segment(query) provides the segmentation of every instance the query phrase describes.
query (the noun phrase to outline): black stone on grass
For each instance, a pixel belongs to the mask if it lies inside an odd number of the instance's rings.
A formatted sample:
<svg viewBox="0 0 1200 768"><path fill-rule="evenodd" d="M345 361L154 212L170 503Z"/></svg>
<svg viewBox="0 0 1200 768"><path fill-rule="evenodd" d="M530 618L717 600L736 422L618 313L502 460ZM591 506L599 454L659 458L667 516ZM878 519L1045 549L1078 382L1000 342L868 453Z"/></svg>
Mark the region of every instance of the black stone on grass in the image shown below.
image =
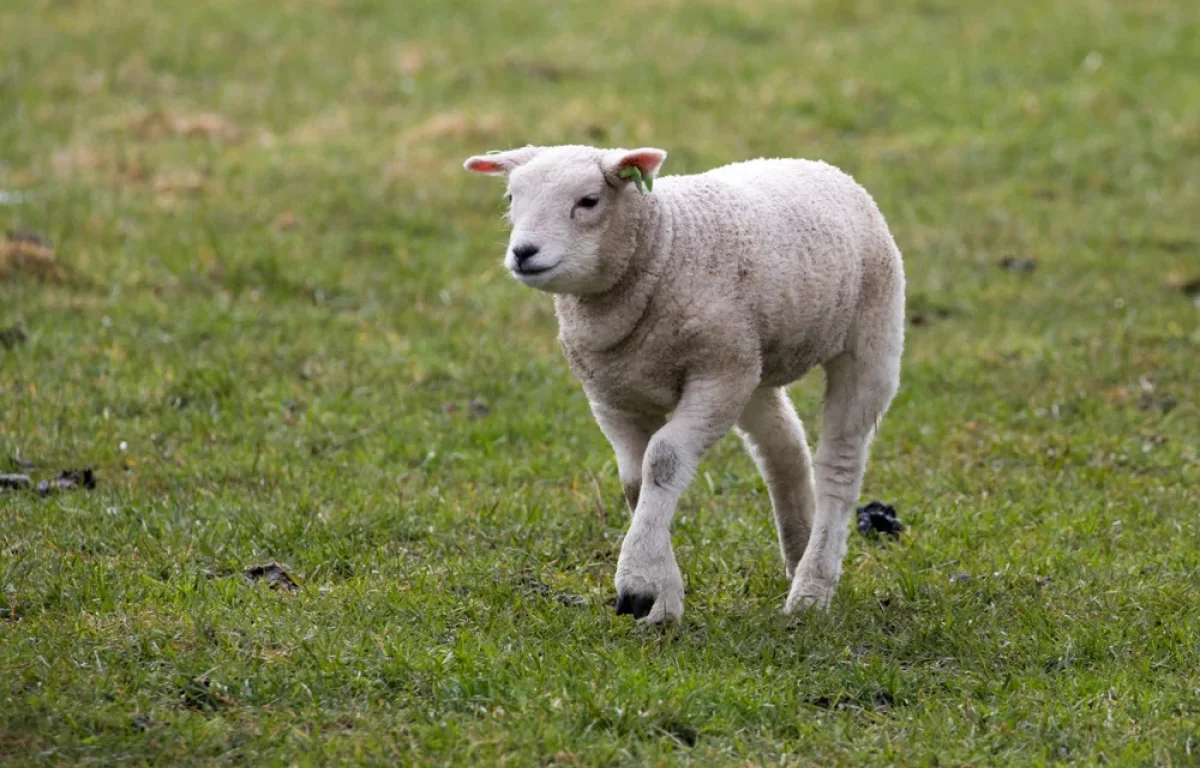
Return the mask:
<svg viewBox="0 0 1200 768"><path fill-rule="evenodd" d="M10 327L0 330L0 347L7 349L11 349L21 345L27 340L27 335L20 325L15 325Z"/></svg>
<svg viewBox="0 0 1200 768"><path fill-rule="evenodd" d="M904 529L904 525L899 520L894 507L878 501L873 501L857 509L857 528L860 533L869 537L874 537L879 534L883 534L892 538L897 538Z"/></svg>
<svg viewBox="0 0 1200 768"><path fill-rule="evenodd" d="M5 490L22 490L30 488L32 484L31 478L27 475L23 474L0 474L0 491Z"/></svg>
<svg viewBox="0 0 1200 768"><path fill-rule="evenodd" d="M1037 266L1036 261L1028 258L1018 258L1011 256L1007 256L1000 261L1001 267L1009 271L1022 272L1034 272Z"/></svg>
<svg viewBox="0 0 1200 768"><path fill-rule="evenodd" d="M39 495L46 496L59 491L70 491L79 489L94 490L96 486L96 481L93 469L89 468L82 469L70 469L62 471L54 480L44 480L39 483L36 490Z"/></svg>

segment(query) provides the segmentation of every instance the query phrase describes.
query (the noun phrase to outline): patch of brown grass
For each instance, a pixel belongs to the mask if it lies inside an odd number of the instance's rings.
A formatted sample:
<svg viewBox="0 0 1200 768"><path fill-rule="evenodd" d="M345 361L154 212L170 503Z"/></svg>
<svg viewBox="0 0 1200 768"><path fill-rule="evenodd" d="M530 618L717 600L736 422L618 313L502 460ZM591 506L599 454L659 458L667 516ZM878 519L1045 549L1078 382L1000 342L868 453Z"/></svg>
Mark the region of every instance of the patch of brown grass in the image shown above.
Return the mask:
<svg viewBox="0 0 1200 768"><path fill-rule="evenodd" d="M274 219L273 226L277 231L290 231L299 227L301 223L299 218L290 210L285 210Z"/></svg>
<svg viewBox="0 0 1200 768"><path fill-rule="evenodd" d="M58 178L70 178L93 170L101 165L102 159L99 154L89 147L83 146L71 146L53 151L50 162L52 168Z"/></svg>
<svg viewBox="0 0 1200 768"><path fill-rule="evenodd" d="M395 65L398 72L404 76L415 76L425 69L427 61L427 57L424 51L420 48L416 47L406 46L395 55Z"/></svg>
<svg viewBox="0 0 1200 768"><path fill-rule="evenodd" d="M107 146L96 147L81 143L78 143L55 150L50 158L49 170L56 178L66 180L79 180L110 185L114 187L145 184L149 182L152 176L150 167L143 151L137 147L126 148Z"/></svg>
<svg viewBox="0 0 1200 768"><path fill-rule="evenodd" d="M291 142L306 145L315 145L324 143L336 138L342 137L350 133L350 121L349 114L343 108L323 113L306 123L299 126L290 132L288 137Z"/></svg>
<svg viewBox="0 0 1200 768"><path fill-rule="evenodd" d="M507 127L507 121L503 116L492 114L471 114L458 111L453 111L438 114L426 121L409 129L400 136L401 145L415 145L447 138L484 138L501 134Z"/></svg>
<svg viewBox="0 0 1200 768"><path fill-rule="evenodd" d="M116 121L114 126L129 133L142 140L157 140L166 138L205 139L231 143L239 141L243 133L233 121L215 112L178 113L156 110L139 112L130 117L122 118Z"/></svg>
<svg viewBox="0 0 1200 768"><path fill-rule="evenodd" d="M153 183L154 191L160 195L169 195L181 193L190 193L202 189L205 183L205 179L203 175L194 170L187 169L174 171L155 176Z"/></svg>
<svg viewBox="0 0 1200 768"><path fill-rule="evenodd" d="M53 249L35 239L10 236L0 242L0 280L6 280L19 275L24 275L52 282L63 282L67 276L67 271L57 260Z"/></svg>
<svg viewBox="0 0 1200 768"><path fill-rule="evenodd" d="M454 174L461 170L459 154L463 157L486 148L489 142L505 135L510 123L505 117L492 114L471 114L459 111L451 111L437 114L403 132L396 139L396 157L383 166L384 177L390 181L408 182L417 179ZM451 162L446 161L448 156L456 159Z"/></svg>

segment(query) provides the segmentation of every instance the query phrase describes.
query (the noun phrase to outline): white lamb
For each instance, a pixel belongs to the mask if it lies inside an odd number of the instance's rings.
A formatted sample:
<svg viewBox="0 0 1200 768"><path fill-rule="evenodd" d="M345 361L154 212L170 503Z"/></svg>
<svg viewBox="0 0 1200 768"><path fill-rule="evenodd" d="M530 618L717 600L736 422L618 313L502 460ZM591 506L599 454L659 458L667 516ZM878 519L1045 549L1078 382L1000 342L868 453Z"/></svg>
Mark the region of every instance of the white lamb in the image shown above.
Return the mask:
<svg viewBox="0 0 1200 768"><path fill-rule="evenodd" d="M792 583L785 611L828 606L838 583L871 439L898 386L904 330L904 278L901 255L873 198L847 175L826 163L790 159L752 160L693 175L655 178L667 154L660 149L604 150L583 146L523 148L469 158L464 167L484 174L507 174L512 233L504 264L521 283L554 294L562 347L590 402L595 419L613 447L632 520L616 566L617 612L652 622L678 619L683 609L683 584L668 530L678 501L706 450L736 425L769 488L784 564ZM827 378L822 428L815 463L810 457L804 430L783 387L822 365Z"/></svg>

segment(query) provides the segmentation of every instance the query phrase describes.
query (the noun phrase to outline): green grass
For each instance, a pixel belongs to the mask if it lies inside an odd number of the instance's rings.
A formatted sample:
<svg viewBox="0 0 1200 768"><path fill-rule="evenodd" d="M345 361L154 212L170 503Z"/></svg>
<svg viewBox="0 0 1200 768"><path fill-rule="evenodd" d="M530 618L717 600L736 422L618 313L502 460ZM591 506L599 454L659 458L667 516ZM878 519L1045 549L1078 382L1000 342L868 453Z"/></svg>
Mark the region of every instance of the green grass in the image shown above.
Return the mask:
<svg viewBox="0 0 1200 768"><path fill-rule="evenodd" d="M56 251L52 270L11 265L0 284L0 328L21 324L28 341L0 352L0 463L15 455L37 462L35 482L75 465L97 467L95 492L0 494L0 758L7 763L423 764L1195 765L1200 753L1199 307L1180 286L1200 275L1200 7L1188 2L1092 0L976 4L946 0L569 2L404 0L157 2L23 0L0 8L0 191L0 228L39 232ZM902 389L876 442L863 496L893 502L910 529L896 546L853 537L842 587L829 614L783 617L785 583L762 482L732 436L713 449L683 502L673 531L689 594L681 626L648 632L612 612L614 562L627 519L612 457L558 351L551 302L504 275L501 186L460 170L467 155L529 142L665 147L668 172L688 172L764 154L822 158L851 172L876 196L906 257L911 315ZM291 594L244 582L242 568L280 560L302 586ZM819 430L817 373L792 389L811 436ZM1001 269L1005 256L1037 260L1032 273Z"/></svg>

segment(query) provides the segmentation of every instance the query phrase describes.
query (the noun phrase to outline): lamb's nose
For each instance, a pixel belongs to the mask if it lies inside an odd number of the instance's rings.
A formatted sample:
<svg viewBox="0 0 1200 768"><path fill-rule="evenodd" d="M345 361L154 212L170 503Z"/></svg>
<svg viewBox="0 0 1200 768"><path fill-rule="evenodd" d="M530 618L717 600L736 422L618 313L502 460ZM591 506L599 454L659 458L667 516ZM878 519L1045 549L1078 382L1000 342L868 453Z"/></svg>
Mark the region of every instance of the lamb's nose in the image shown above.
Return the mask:
<svg viewBox="0 0 1200 768"><path fill-rule="evenodd" d="M513 248L512 251L517 263L520 264L536 255L540 250L538 246L529 244L523 244Z"/></svg>

